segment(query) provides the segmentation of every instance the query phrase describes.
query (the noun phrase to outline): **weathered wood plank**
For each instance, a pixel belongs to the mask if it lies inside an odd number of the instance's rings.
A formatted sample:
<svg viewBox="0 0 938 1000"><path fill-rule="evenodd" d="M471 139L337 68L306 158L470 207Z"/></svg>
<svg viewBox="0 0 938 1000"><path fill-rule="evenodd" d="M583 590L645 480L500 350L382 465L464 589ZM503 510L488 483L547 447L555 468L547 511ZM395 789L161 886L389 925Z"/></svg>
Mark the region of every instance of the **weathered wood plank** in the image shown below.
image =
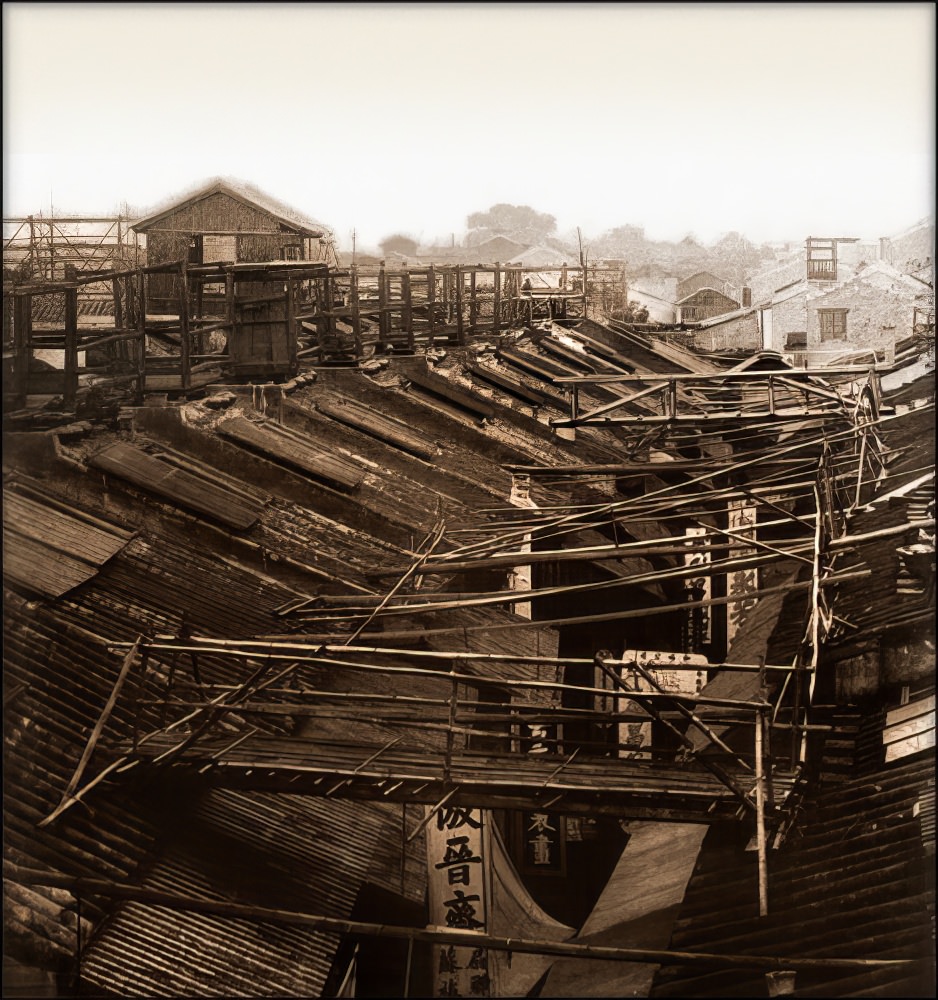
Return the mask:
<svg viewBox="0 0 938 1000"><path fill-rule="evenodd" d="M317 401L316 408L326 416L362 431L427 460L433 460L438 454L438 448L430 441L413 432L403 423L351 400L338 398Z"/></svg>
<svg viewBox="0 0 938 1000"><path fill-rule="evenodd" d="M225 491L207 480L169 465L131 445L118 442L91 458L89 464L187 508L209 516L232 528L244 530L254 525L258 519L260 509L249 507L236 501Z"/></svg>
<svg viewBox="0 0 938 1000"><path fill-rule="evenodd" d="M243 417L234 417L219 425L219 432L229 438L345 491L350 491L359 487L364 477L363 471L357 466L301 440L299 435L291 435L271 423L256 424Z"/></svg>

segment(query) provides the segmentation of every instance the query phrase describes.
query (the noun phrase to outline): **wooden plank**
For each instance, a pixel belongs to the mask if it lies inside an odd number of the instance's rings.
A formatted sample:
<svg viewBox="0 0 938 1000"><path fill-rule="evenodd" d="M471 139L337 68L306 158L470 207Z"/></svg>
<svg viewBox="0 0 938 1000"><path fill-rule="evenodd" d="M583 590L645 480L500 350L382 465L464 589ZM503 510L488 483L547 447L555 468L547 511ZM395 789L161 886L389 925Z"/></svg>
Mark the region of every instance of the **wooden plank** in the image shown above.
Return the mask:
<svg viewBox="0 0 938 1000"><path fill-rule="evenodd" d="M935 730L935 714L934 709L914 718L908 719L896 725L887 727L883 733L883 744L887 745Z"/></svg>
<svg viewBox="0 0 938 1000"><path fill-rule="evenodd" d="M98 567L48 547L36 540L5 526L3 534L4 547L3 566L4 578L30 592L56 598L96 575Z"/></svg>
<svg viewBox="0 0 938 1000"><path fill-rule="evenodd" d="M548 360L520 352L513 351L509 349L500 348L495 352L498 358L527 372L552 383L556 380L569 375L569 370Z"/></svg>
<svg viewBox="0 0 938 1000"><path fill-rule="evenodd" d="M411 383L424 390L471 413L481 419L493 419L498 411L483 399L454 385L442 377L426 375L414 372L408 372L406 377Z"/></svg>
<svg viewBox="0 0 938 1000"><path fill-rule="evenodd" d="M932 694L924 698L913 701L894 709L888 711L886 717L886 729L897 724L930 712L934 713L936 706L936 696Z"/></svg>
<svg viewBox="0 0 938 1000"><path fill-rule="evenodd" d="M530 405L537 407L545 405L552 405L563 410L567 408L567 401L561 395L551 393L545 390L529 387L517 380L492 368L476 364L469 364L466 369L472 374L518 397Z"/></svg>
<svg viewBox="0 0 938 1000"><path fill-rule="evenodd" d="M360 430L428 461L435 459L438 453L437 446L414 433L404 424L367 407L347 399L334 400L319 400L316 404L317 410L331 418Z"/></svg>
<svg viewBox="0 0 938 1000"><path fill-rule="evenodd" d="M220 424L218 429L221 434L327 483L348 492L359 487L364 477L362 470L352 463L336 457L302 440L299 435L292 435L270 423L258 424L241 417L234 417Z"/></svg>
<svg viewBox="0 0 938 1000"><path fill-rule="evenodd" d="M888 763L916 753L934 748L935 744L935 730L933 726L928 732L909 737L904 740L893 743L886 747L885 760Z"/></svg>
<svg viewBox="0 0 938 1000"><path fill-rule="evenodd" d="M186 508L204 514L232 528L244 531L258 521L258 511L234 501L226 491L206 480L167 464L131 445L118 443L91 457L89 464Z"/></svg>
<svg viewBox="0 0 938 1000"><path fill-rule="evenodd" d="M125 546L133 535L118 528L112 533L89 524L86 520L76 518L6 489L3 499L3 520L5 529L17 531L22 536L33 539L47 547L94 566L100 566Z"/></svg>

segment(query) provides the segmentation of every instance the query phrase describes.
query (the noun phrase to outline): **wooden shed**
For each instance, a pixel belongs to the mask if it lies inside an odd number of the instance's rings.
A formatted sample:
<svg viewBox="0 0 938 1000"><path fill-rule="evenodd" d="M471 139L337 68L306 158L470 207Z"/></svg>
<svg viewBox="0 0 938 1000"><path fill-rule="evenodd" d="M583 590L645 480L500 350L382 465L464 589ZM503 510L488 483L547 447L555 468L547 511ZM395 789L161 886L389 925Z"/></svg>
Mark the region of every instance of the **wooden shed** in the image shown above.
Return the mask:
<svg viewBox="0 0 938 1000"><path fill-rule="evenodd" d="M221 263L256 263L282 260L336 263L332 231L323 224L305 217L292 208L252 186L240 181L216 179L207 186L174 201L135 223L130 227L145 238L148 265L183 260L196 264ZM152 275L147 296L147 312L152 313L175 313L178 308L177 279L172 275Z"/></svg>
<svg viewBox="0 0 938 1000"><path fill-rule="evenodd" d="M681 299L676 303L680 322L686 323L704 320L731 312L739 308L739 302L733 299L714 288L704 287Z"/></svg>

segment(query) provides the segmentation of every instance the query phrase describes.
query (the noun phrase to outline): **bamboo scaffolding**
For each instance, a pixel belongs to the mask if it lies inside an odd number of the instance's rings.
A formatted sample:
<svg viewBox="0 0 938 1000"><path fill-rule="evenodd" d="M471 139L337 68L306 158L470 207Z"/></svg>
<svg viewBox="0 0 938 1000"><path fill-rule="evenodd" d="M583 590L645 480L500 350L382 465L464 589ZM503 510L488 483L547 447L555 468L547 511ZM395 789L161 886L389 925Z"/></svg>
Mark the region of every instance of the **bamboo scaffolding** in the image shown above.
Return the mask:
<svg viewBox="0 0 938 1000"><path fill-rule="evenodd" d="M194 651L243 658L260 658L272 662L289 660L295 663L307 663L367 672L371 671L393 675L411 675L439 681L457 680L461 683L474 686L494 685L508 689L536 689L548 691L590 693L608 696L608 689L567 684L562 682L480 675L428 669L418 667L368 663L332 658L316 650L306 654L299 652L296 644L266 644L272 648L283 648L285 652L253 652L249 643L239 643L236 648L215 647L204 645L189 646L141 645L141 651L151 655L162 649L168 649L178 653ZM638 700L660 700L677 699L692 703L726 708L753 707L764 703L737 699L712 698L704 695L668 694L661 696L653 692L630 692ZM332 652L344 652L348 647L332 646ZM236 693L243 690L244 684L226 691ZM449 658L462 659L463 654L449 654ZM215 706L216 698L209 703Z"/></svg>
<svg viewBox="0 0 938 1000"><path fill-rule="evenodd" d="M770 553L766 555L747 556L715 561L688 570L687 566L681 565L669 569L593 582L522 591L494 591L486 596L443 603L442 602L383 609L381 617L406 616L445 610L538 600L563 594L590 593L628 587L643 586L691 577L711 577L723 575L727 572L754 568L794 557L787 553ZM355 621L363 615L320 615L314 616L315 620ZM507 565L526 565L525 560L512 556ZM470 565L454 572L467 572L477 567ZM370 622L379 613L376 609L367 616ZM485 568L492 568L490 563L485 563ZM684 552L693 551L687 547Z"/></svg>
<svg viewBox="0 0 938 1000"><path fill-rule="evenodd" d="M543 531L545 527L554 528L576 522L580 510L588 510L595 514L622 510L635 502L626 499L608 504L600 504L578 507L576 512L561 517L543 521L531 521L523 526L527 529L540 525ZM820 446L826 441L842 441L858 433L855 428L832 435L824 435L814 438L809 442L802 441L774 451L773 457L799 451L809 444ZM514 525L509 525L515 529L503 533L498 541L486 540L457 547L449 552L448 556L454 558L463 553L467 553L492 544L501 544L512 538L522 539L526 531L520 530ZM685 482L671 485L636 499L646 501L651 498L685 490L689 486L706 480L710 477L705 474ZM766 461L766 455L751 458L725 471L738 471ZM896 418L896 416L878 418L882 423ZM744 487L738 487L745 496L750 494ZM708 494L699 494L693 499L698 501ZM812 484L807 481L801 485L807 487Z"/></svg>

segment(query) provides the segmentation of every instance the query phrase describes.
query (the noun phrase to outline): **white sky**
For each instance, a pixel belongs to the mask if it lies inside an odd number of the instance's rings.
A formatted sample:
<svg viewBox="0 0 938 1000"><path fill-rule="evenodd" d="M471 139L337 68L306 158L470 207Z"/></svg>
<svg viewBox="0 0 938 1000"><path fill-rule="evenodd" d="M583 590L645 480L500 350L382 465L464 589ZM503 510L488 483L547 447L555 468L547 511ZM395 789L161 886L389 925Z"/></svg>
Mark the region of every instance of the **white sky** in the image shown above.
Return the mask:
<svg viewBox="0 0 938 1000"><path fill-rule="evenodd" d="M733 229L755 240L800 240L809 235L874 237L893 234L934 212L935 4L834 4L56 4L3 3L3 214L116 213L123 202L140 213L216 174L245 179L332 227L346 250L354 227L360 250L397 231L430 242L464 235L466 215L504 200L556 215L560 235L580 226L587 238L626 223L644 225L649 238L678 239L691 232L706 243Z"/></svg>

